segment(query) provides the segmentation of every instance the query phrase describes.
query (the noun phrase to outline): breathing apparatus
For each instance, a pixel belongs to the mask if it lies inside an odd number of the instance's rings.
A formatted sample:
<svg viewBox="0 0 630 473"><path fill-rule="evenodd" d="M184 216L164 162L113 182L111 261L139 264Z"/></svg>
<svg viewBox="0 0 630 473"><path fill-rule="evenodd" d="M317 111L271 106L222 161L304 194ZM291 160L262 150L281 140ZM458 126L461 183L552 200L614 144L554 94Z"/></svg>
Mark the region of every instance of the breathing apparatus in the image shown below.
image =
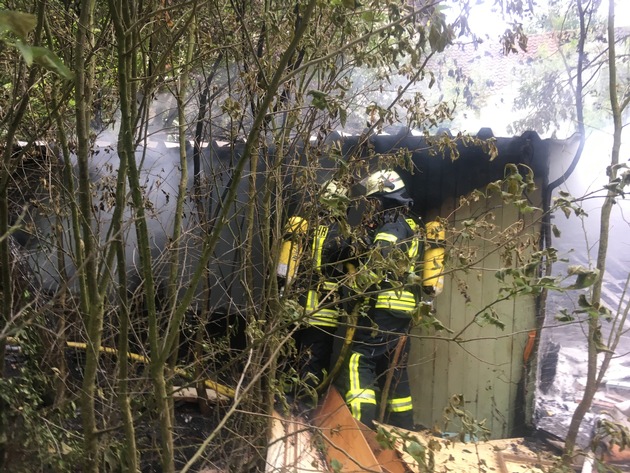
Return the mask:
<svg viewBox="0 0 630 473"><path fill-rule="evenodd" d="M285 226L284 235L280 253L279 262L277 268L277 276L284 278L287 285L294 279L308 239L307 234L309 226L307 219L299 216L292 216L288 220ZM332 215L345 215L349 202L347 189L338 181L333 179L326 182L322 185L319 194L319 203Z"/></svg>
<svg viewBox="0 0 630 473"><path fill-rule="evenodd" d="M277 269L277 276L285 279L286 286L295 278L306 241L306 236L308 228L308 224L307 220L299 216L293 216L288 219L284 231L284 236L281 247Z"/></svg>
<svg viewBox="0 0 630 473"><path fill-rule="evenodd" d="M439 295L442 292L444 284L444 277L443 273L445 254L445 226L440 222L436 220L427 223L425 226L426 236L423 270L423 280L422 284L424 293L432 297Z"/></svg>

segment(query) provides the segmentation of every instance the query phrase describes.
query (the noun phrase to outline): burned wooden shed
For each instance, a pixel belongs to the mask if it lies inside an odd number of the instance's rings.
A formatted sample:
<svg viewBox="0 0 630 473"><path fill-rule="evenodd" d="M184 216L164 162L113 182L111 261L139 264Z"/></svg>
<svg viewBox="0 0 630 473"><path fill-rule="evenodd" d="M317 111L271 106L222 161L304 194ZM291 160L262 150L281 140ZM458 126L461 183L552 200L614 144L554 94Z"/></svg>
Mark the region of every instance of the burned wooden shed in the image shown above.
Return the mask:
<svg viewBox="0 0 630 473"><path fill-rule="evenodd" d="M496 302L500 292L500 282L494 275L502 266L501 244L492 236L497 233L523 243L509 251L537 251L545 227L544 210L548 204L548 183L557 180L551 174L574 157L577 140L542 139L533 131L514 137L494 137L490 129L481 129L474 138L492 141L496 154L489 153L487 146L454 136L450 146L442 146L440 133L432 137L418 136L406 128L392 133L366 136L344 136L334 133L325 140L322 154L327 146L337 146L342 156L363 156L374 166L385 155L400 152L406 154L409 165L399 169L414 199L413 211L424 219L444 218L450 229L451 258L476 254L476 260L464 271L448 272L443 293L434 301L436 319L451 331L440 331L419 327L413 332L411 356L408 363L415 405L415 419L420 424L449 429L443 422L444 409L454 395L461 396L464 408L476 419L483 420L494 438L510 437L528 420L527 405L528 370L533 361L541 316L536 296L532 295ZM243 288L245 262L254 262L258 281L266 276L261 254L244 254L240 237L248 207L248 179L262 174L247 167L237 192L244 197L232 203L228 225L211 259L211 310L223 313L240 313L244 305L255 303L261 295ZM177 189L169 184L169 177L177 168L179 151L174 145L161 143L148 150L150 158L139 149L139 156L147 166L142 169L147 180L147 196L156 210L151 216L155 257L162 255L170 230L170 207L175 199L168 199ZM233 166L243 146L212 144L203 151L204 171L211 186L208 215L217 216L222 200L233 181ZM534 212L523 213L513 206L505 206L499 195L476 199L466 199L473 192L503 178L508 164L519 166L533 173L536 190L525 195ZM21 239L29 251L34 271L42 277L48 290L61 282L52 265L54 250L28 234ZM116 156L111 147L105 146L95 161L94 181L104 178L102 173L116 172ZM483 218L489 225L474 238L462 238L462 229L474 218ZM185 243L193 263L198 252L199 237L193 234ZM332 159L318 177L325 180L337 164ZM488 324L485 317L489 307L502 324ZM187 203L186 212L192 216L194 203ZM97 209L106 222L108 209ZM130 270L137 270L137 261L129 260ZM192 268L184 268L183 274L189 278Z"/></svg>
<svg viewBox="0 0 630 473"><path fill-rule="evenodd" d="M374 152L388 154L400 149L409 150L412 168L400 170L414 198L414 211L427 221L439 217L447 220L450 231L451 258L467 258L475 254L475 261L464 271L452 270L456 264L447 265L444 291L434 300L435 316L449 331L436 331L420 327L415 329L408 366L414 400L414 412L417 423L443 430L458 429L456 416L451 415L452 424L445 423L445 410L454 396L464 400L462 408L488 428L491 438L504 438L517 435L530 423L536 372L536 351L544 314L539 296L531 294L513 298L501 297L501 282L494 274L503 266L505 257L527 261L528 255L544 247L549 226L550 183L556 185L570 169L578 148L579 137L575 136L566 140L542 139L534 131L513 137L494 137L490 129L482 129L475 137L493 140L498 155L492 159L485 147L455 139L456 149L440 151L436 142L440 135L428 140L405 130L396 134L375 136L370 140ZM524 172L533 172L536 189L525 196L532 211L522 212L516 207L505 205L500 195L490 195L486 198L468 198L473 191L483 189L490 183L504 178L507 164L522 166ZM464 236L466 227L473 219L483 219L487 224L474 236ZM351 149L354 143L346 138L343 149ZM488 323L488 317L499 319L500 323Z"/></svg>

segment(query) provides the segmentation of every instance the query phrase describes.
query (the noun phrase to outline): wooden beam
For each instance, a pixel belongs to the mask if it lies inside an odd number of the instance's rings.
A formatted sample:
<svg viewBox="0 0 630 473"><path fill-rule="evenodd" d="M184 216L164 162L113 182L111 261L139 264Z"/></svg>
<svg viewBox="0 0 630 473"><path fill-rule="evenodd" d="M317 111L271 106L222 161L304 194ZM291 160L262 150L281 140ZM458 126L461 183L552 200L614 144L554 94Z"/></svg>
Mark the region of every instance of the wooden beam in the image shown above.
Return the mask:
<svg viewBox="0 0 630 473"><path fill-rule="evenodd" d="M367 441L364 434L370 430L367 426L355 421L347 407L345 402L334 387L330 387L322 402L315 412L312 422L319 429L324 440L324 453L329 465L338 471L346 473L358 473L362 472L379 473L385 473Z"/></svg>

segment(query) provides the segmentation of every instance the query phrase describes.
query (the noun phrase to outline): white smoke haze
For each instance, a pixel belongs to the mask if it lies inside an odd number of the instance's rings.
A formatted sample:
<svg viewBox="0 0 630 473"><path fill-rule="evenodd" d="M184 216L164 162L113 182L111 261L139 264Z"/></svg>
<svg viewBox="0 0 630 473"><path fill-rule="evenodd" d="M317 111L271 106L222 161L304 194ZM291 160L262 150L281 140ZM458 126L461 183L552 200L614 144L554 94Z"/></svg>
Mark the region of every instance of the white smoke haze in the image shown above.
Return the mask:
<svg viewBox="0 0 630 473"><path fill-rule="evenodd" d="M544 381L538 394L537 411L537 421L540 428L561 437L565 435L573 412L581 397L586 380L587 338L587 324L560 324L555 318L562 308L570 312L578 309L578 295L582 293L589 297L589 292L585 290L565 293L550 293L547 306L546 327L542 332L541 353L541 369L546 372L538 374ZM579 265L594 269L599 245L600 215L604 194L603 186L609 182L606 172L612 148L612 134L600 130L590 131L581 160L567 181L554 192L556 197L560 189L576 197L590 195L581 205L589 217L581 219L573 215L568 219L561 211L555 214L552 222L561 232L560 238L555 238L552 245L559 250L559 256L568 260L554 265L554 276L566 275L568 265ZM630 271L630 201L620 197L612 209L607 263L602 292L602 303L615 315L627 309L630 299L627 282ZM622 336L592 411L586 419L580 433L580 445L587 446L596 415L612 403L630 399L630 321L626 321ZM612 322L601 320L604 341L608 341L613 327ZM625 143L621 151L621 160L626 162L630 148ZM630 135L626 129L622 140L627 143Z"/></svg>

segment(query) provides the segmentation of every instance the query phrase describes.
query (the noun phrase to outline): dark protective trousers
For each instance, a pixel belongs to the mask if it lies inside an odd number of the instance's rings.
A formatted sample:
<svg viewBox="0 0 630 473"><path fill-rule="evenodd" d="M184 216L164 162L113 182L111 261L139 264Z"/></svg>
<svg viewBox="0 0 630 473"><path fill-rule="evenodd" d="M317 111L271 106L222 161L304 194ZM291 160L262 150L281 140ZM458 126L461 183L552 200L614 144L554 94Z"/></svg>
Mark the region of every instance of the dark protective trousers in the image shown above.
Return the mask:
<svg viewBox="0 0 630 473"><path fill-rule="evenodd" d="M298 371L303 382L309 386L314 388L322 382L327 371L328 371L334 342L334 334L337 328L325 326L309 325L297 331L295 338L298 354L299 366Z"/></svg>
<svg viewBox="0 0 630 473"><path fill-rule="evenodd" d="M373 427L373 421L378 420L381 402L387 403L383 421L388 424L411 430L413 429L413 407L406 366L409 350L409 342L405 344L399 355L397 363L393 363L397 347L402 337L407 334L410 326L410 319L393 317L389 312L374 310L371 317L364 317L360 320L346 371L346 400L354 417L369 427ZM382 399L383 391L390 371L391 381L386 399Z"/></svg>

